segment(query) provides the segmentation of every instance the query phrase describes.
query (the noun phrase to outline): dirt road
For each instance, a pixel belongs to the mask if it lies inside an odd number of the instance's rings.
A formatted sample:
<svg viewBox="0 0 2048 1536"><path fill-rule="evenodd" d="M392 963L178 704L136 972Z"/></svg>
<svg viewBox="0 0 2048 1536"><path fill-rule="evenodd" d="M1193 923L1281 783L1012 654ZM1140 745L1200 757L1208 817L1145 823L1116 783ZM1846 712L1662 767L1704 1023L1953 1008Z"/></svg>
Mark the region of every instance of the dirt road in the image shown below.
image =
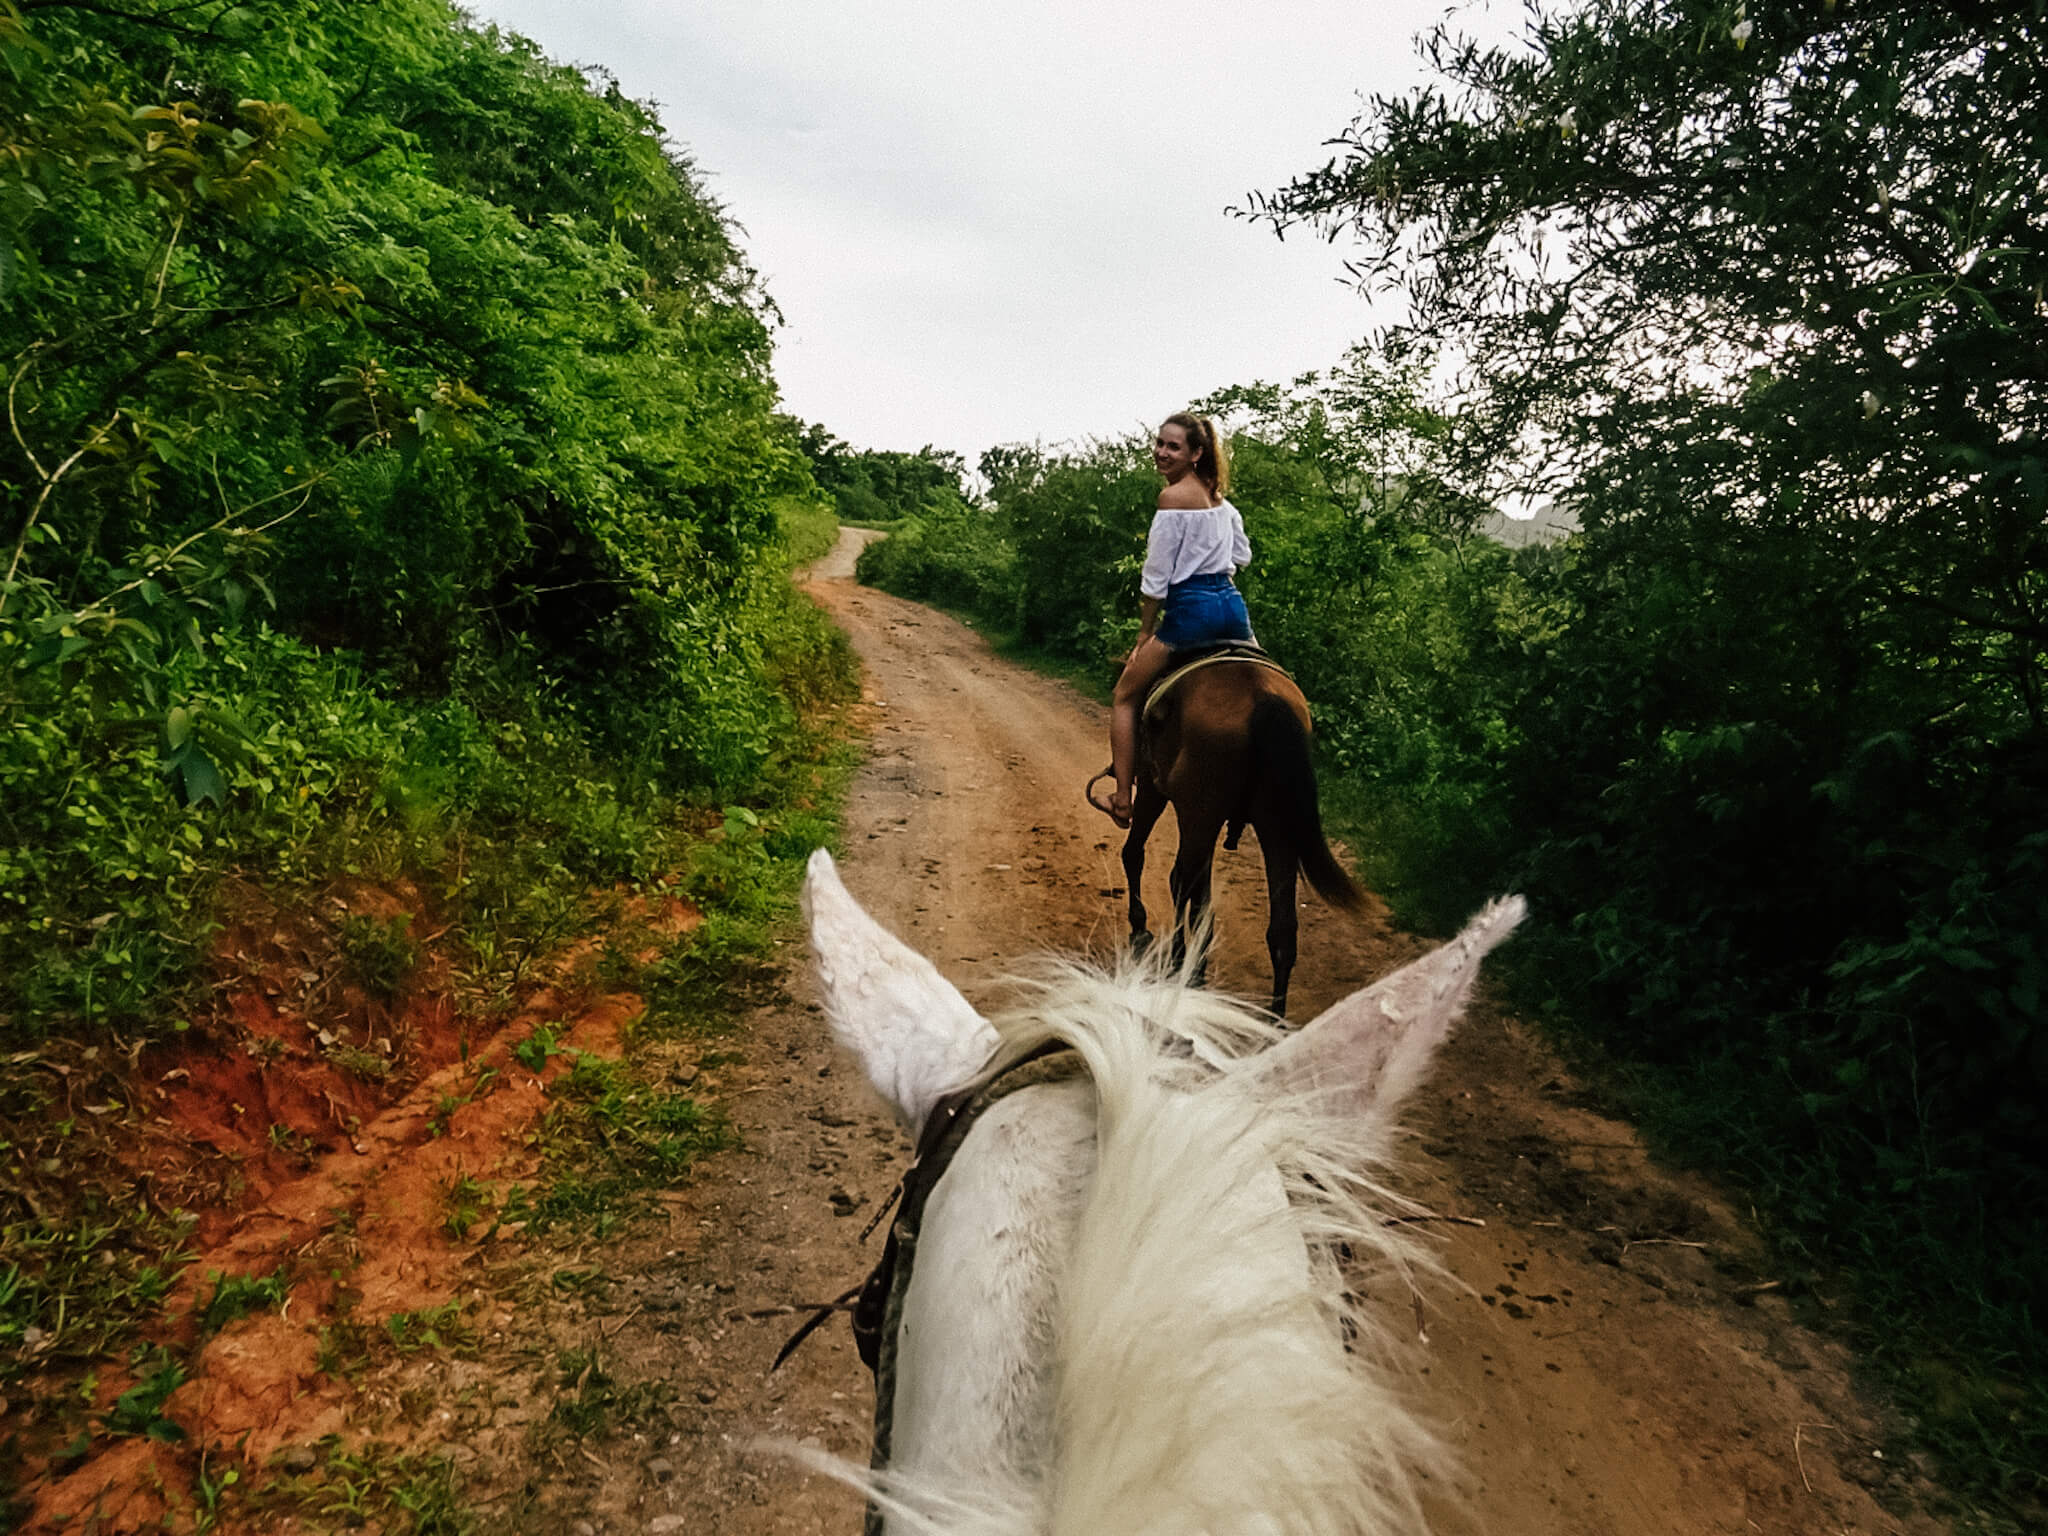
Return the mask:
<svg viewBox="0 0 2048 1536"><path fill-rule="evenodd" d="M1795 1322L1771 1288L1759 1245L1710 1188L1651 1168L1630 1129L1576 1105L1572 1081L1511 1017L1478 1005L1410 1118L1419 1133L1403 1185L1452 1220L1434 1229L1457 1282L1427 1297L1428 1365L1414 1388L1463 1456L1466 1478L1437 1499L1439 1529L1551 1536L1932 1532L1943 1528L1914 1511L1920 1483L1885 1422L1852 1388L1841 1352ZM872 1260L854 1236L899 1169L903 1143L827 1040L804 980L791 977L797 997L753 1020L743 1063L721 1077L746 1145L706 1166L676 1224L689 1239L648 1255L634 1294L614 1301L609 1346L634 1374L666 1369L686 1424L670 1446L614 1462L561 1509L609 1532L852 1533L858 1506L846 1493L740 1451L753 1434L807 1437L864 1459L870 1384L837 1322L774 1378L765 1370L791 1319L748 1315L839 1292ZM968 626L849 581L858 535L850 531L811 589L850 634L865 664L873 749L848 808L846 878L871 909L978 1000L1018 957L1050 946L1104 954L1122 935L1122 875L1110 826L1081 802L1081 783L1105 758L1103 713L1068 689L997 660ZM1293 1014L1304 1019L1423 948L1377 913L1356 919L1306 906ZM1220 860L1218 985L1252 996L1264 990L1263 885L1251 845ZM1147 895L1160 908L1172 830L1162 826Z"/></svg>

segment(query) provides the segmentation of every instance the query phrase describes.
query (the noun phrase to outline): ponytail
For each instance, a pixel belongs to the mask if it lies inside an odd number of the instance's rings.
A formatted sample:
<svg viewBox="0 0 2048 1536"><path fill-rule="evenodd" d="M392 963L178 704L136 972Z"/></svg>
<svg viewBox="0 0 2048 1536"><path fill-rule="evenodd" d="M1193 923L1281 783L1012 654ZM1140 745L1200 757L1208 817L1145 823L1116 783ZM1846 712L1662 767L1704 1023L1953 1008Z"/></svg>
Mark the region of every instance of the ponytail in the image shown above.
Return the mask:
<svg viewBox="0 0 2048 1536"><path fill-rule="evenodd" d="M1227 443L1217 428L1213 418L1185 412L1178 412L1166 418L1165 424L1180 425L1189 442L1198 450L1193 472L1217 498L1227 497L1229 485L1229 467Z"/></svg>

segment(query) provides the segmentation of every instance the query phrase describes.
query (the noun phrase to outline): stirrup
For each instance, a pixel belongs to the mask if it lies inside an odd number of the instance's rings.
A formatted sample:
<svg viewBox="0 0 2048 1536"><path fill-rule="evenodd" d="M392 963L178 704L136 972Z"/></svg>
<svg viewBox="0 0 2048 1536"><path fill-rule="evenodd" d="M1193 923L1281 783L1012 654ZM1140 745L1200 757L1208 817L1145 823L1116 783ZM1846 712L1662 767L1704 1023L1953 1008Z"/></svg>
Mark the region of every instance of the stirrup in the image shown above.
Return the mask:
<svg viewBox="0 0 2048 1536"><path fill-rule="evenodd" d="M1114 780L1114 765L1111 764L1090 779L1084 789L1084 797L1089 804L1121 827L1128 827L1128 821L1118 822L1113 802L1107 802L1097 798L1094 792L1095 786L1106 778Z"/></svg>

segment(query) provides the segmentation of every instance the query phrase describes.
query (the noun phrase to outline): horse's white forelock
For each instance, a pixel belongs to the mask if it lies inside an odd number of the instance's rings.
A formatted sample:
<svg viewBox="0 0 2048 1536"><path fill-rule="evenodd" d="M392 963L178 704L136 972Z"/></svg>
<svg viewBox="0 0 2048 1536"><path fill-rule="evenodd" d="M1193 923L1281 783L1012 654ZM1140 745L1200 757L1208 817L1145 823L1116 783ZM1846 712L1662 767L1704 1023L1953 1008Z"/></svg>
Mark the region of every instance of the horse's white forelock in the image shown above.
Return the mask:
<svg viewBox="0 0 2048 1536"><path fill-rule="evenodd" d="M1416 1209L1376 1183L1395 1103L1382 1099L1361 1115L1358 1097L1259 1071L1259 1053L1286 1037L1285 1026L1185 983L1157 962L1134 962L1113 973L1061 961L1024 982L1024 1003L993 1021L1010 1056L1057 1037L1084 1054L1098 1101L1097 1167L1056 1292L1054 1466L988 1469L974 1486L934 1486L801 1453L800 1458L869 1492L889 1514L889 1531L930 1536L1195 1536L1343 1536L1424 1530L1416 1474L1448 1471L1448 1454L1409 1405L1404 1383L1414 1370L1411 1277L1434 1266L1425 1247L1388 1217ZM971 1136L959 1157L978 1155Z"/></svg>

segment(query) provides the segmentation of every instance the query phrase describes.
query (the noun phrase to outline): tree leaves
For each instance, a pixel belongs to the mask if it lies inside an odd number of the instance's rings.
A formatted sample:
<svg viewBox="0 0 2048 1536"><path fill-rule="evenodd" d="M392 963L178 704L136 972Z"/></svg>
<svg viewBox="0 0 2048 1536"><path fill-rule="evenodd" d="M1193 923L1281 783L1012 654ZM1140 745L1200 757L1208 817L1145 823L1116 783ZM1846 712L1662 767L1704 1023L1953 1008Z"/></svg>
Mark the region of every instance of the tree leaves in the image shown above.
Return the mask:
<svg viewBox="0 0 2048 1536"><path fill-rule="evenodd" d="M1942 1330L2039 1359L2039 1332L2013 1344L2010 1320L2039 1313L2048 1295L2007 1261L2048 1234L2048 1169L2041 1156L2048 1036L2039 978L2048 882L2037 839L2048 812L2048 510L2041 467L2048 416L2048 122L2038 108L2048 49L2040 0L1957 5L1799 3L1748 12L1719 0L1599 0L1532 14L1526 46L1496 50L1438 32L1427 50L1442 79L1362 113L1327 164L1249 205L1254 215L1356 241L1355 274L1408 299L1406 337L1464 360L1448 450L1453 479L1493 494L1542 486L1577 513L1586 531L1547 582L1558 623L1537 647L1499 656L1481 694L1507 701L1507 743L1489 799L1506 829L1491 874L1527 889L1537 910L1575 914L1546 971L1613 1050L1710 1079L1727 1068L1745 1087L1694 1110L1758 1165L1795 1167L1815 1251L1880 1242L1925 1298L1954 1303ZM1475 850L1443 842L1436 856L1466 863Z"/></svg>
<svg viewBox="0 0 2048 1536"><path fill-rule="evenodd" d="M0 1015L133 1018L197 951L208 884L237 861L292 872L325 815L350 826L417 811L406 754L451 721L546 721L547 752L583 761L594 805L615 771L632 794L739 795L788 735L793 712L778 683L830 662L820 622L784 591L775 499L811 488L768 376L768 305L718 208L650 109L435 0L203 9L168 0L18 10L0 0L0 359L0 634ZM591 837L585 865L610 877L648 857L641 813ZM471 810L500 759L480 749L462 759L469 783L435 791ZM78 904L122 914L111 928L80 927Z"/></svg>

